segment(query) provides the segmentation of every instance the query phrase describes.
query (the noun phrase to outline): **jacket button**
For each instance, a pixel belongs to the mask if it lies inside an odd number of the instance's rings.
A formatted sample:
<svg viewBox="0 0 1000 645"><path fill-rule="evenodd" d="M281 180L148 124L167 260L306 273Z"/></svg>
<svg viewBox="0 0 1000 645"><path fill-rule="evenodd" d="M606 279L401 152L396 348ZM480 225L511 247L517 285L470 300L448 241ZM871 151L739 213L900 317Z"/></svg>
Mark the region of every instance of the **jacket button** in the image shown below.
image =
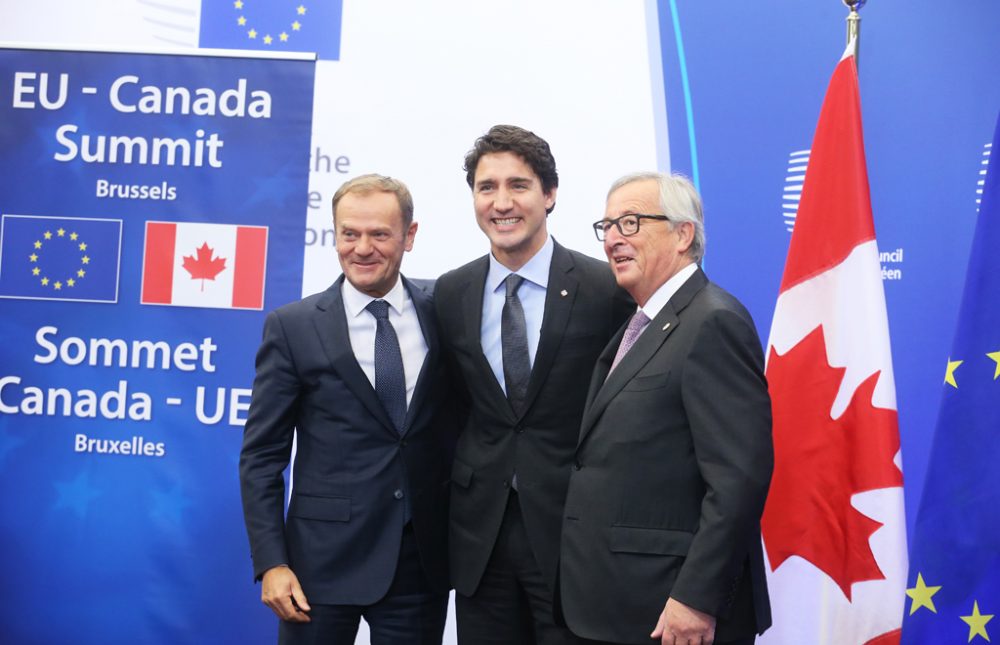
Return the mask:
<svg viewBox="0 0 1000 645"><path fill-rule="evenodd" d="M396 489L393 494L394 498L398 500L402 499L404 496L403 491L400 489Z"/></svg>
<svg viewBox="0 0 1000 645"><path fill-rule="evenodd" d="M509 482L506 480L505 479L502 483L503 488L505 489L509 488Z"/></svg>
<svg viewBox="0 0 1000 645"><path fill-rule="evenodd" d="M578 462L574 462L573 468L577 471L581 470L583 466L580 462L576 461Z"/></svg>

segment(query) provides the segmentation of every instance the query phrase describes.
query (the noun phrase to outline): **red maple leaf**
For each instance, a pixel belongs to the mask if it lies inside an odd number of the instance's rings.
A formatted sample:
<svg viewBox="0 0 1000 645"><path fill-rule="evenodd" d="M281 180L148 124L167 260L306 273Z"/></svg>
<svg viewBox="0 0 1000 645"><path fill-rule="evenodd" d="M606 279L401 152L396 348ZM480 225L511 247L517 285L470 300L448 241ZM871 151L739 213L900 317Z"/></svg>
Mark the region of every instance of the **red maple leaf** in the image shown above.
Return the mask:
<svg viewBox="0 0 1000 645"><path fill-rule="evenodd" d="M766 374L772 399L775 468L762 520L762 534L773 571L791 556L798 555L828 575L851 601L851 587L855 582L884 579L869 545L869 538L882 524L860 513L850 502L853 494L902 485L902 474L892 460L900 447L896 410L874 407L870 401L880 372L875 372L857 387L845 412L835 421L829 413L846 369L830 367L827 357L823 331L819 326L782 356L771 350Z"/></svg>
<svg viewBox="0 0 1000 645"><path fill-rule="evenodd" d="M197 259L192 256L183 256L183 267L190 275L192 279L202 279L201 291L204 291L204 283L205 279L214 281L216 276L226 268L225 262L225 258L219 258L211 259L215 250L208 246L207 242L203 242L202 246L196 249Z"/></svg>

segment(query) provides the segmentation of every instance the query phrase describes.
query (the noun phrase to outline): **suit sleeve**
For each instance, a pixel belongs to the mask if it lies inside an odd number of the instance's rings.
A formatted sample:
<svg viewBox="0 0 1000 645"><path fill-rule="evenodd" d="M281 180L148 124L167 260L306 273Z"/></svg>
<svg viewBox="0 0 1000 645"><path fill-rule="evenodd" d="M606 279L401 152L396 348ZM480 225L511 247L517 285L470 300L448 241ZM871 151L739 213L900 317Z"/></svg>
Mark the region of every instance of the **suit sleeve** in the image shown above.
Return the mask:
<svg viewBox="0 0 1000 645"><path fill-rule="evenodd" d="M294 432L296 408L301 388L281 319L275 311L266 317L262 342L256 357L256 372L240 458L240 480L244 515L250 543L255 580L260 578L266 570L281 564L288 564L284 535L284 504L285 490L283 472L289 463Z"/></svg>
<svg viewBox="0 0 1000 645"><path fill-rule="evenodd" d="M682 395L691 430L698 467L705 484L699 527L671 594L676 600L715 616L723 614L736 588L751 545L760 540L759 525L773 466L770 400L763 371L763 358L759 340L749 316L730 310L716 311L703 323L683 369Z"/></svg>

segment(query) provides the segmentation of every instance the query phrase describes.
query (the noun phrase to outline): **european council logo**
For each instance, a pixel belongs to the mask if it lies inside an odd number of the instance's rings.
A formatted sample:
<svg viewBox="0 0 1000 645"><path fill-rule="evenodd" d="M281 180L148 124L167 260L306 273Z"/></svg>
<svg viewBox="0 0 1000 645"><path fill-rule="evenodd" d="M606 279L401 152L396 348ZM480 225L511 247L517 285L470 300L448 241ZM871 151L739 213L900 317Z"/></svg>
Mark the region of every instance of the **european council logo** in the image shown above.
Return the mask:
<svg viewBox="0 0 1000 645"><path fill-rule="evenodd" d="M123 221L111 219L63 218L4 214L0 219L0 297L6 298L116 303L117 299Z"/></svg>
<svg viewBox="0 0 1000 645"><path fill-rule="evenodd" d="M206 48L243 49L289 52L315 52L321 60L339 60L342 12L342 0L202 0L199 47Z"/></svg>

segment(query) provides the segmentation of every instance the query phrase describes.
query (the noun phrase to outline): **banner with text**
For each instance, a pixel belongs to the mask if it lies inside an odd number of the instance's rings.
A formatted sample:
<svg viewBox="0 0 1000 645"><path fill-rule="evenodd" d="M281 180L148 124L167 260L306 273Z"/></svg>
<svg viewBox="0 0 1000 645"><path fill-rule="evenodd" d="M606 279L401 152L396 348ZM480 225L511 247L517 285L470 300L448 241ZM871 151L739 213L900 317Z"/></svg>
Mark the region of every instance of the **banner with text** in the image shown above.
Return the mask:
<svg viewBox="0 0 1000 645"><path fill-rule="evenodd" d="M258 344L264 312L301 296L315 59L308 55L262 58L243 56L0 49L0 339L0 485L5 492L0 534L11 588L5 613L19 617L4 634L11 642L245 642L274 625L266 615L248 609L258 604L240 510L237 461L253 374L252 348ZM234 614L246 620L219 621Z"/></svg>

